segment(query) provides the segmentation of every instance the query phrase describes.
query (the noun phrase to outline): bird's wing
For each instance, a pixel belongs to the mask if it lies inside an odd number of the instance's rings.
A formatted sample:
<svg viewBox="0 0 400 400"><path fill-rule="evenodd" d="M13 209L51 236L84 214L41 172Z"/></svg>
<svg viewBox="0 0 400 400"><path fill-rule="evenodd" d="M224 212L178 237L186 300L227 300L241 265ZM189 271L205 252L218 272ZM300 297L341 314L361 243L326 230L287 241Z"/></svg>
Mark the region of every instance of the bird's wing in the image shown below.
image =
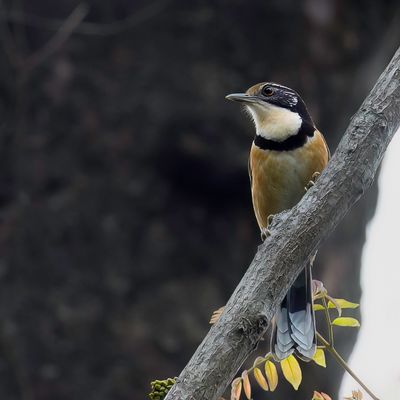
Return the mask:
<svg viewBox="0 0 400 400"><path fill-rule="evenodd" d="M250 156L248 159L248 171L250 182L250 186L252 186L252 173L250 161Z"/></svg>
<svg viewBox="0 0 400 400"><path fill-rule="evenodd" d="M318 130L316 128L316 132L319 132L324 142L325 146L327 150L328 156L328 161L330 160L331 156L330 150L325 139L323 134Z"/></svg>

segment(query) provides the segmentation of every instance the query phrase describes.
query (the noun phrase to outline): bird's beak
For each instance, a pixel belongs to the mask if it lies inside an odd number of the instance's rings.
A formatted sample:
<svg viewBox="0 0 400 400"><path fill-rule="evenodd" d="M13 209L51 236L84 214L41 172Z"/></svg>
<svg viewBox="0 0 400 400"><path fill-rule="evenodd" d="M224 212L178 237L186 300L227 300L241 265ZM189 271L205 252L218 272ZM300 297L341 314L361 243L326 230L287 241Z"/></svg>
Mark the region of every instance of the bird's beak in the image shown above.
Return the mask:
<svg viewBox="0 0 400 400"><path fill-rule="evenodd" d="M237 102L248 103L253 103L258 101L258 98L255 96L251 96L247 94L243 93L232 93L234 94L230 94L225 97L228 100Z"/></svg>

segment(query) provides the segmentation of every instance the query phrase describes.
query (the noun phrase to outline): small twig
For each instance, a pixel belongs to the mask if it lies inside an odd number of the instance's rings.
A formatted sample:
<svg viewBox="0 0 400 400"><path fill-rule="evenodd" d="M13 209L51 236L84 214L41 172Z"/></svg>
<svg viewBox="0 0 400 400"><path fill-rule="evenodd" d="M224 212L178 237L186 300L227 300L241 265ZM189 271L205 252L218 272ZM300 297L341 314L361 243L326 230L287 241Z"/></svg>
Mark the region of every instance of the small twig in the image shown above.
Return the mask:
<svg viewBox="0 0 400 400"><path fill-rule="evenodd" d="M334 340L333 329L331 320L329 312L328 305L326 301L326 297L324 296L323 295L322 299L326 321L328 326L328 333L329 341L332 346L334 346Z"/></svg>
<svg viewBox="0 0 400 400"><path fill-rule="evenodd" d="M378 400L380 399L376 396L374 394L363 382L355 373L349 366L336 350L322 335L317 332L317 336L319 341L324 345L326 350L332 355L339 365L343 367L353 378L374 400Z"/></svg>
<svg viewBox="0 0 400 400"><path fill-rule="evenodd" d="M248 373L252 372L254 369L255 368L267 361L269 361L272 357L273 359L273 354L270 352L269 352L257 363L252 366L252 367L247 370Z"/></svg>
<svg viewBox="0 0 400 400"><path fill-rule="evenodd" d="M9 62L14 66L21 65L22 61L22 56L18 53L16 44L12 33L7 23L7 19L0 18L0 40L2 44L3 49L8 58ZM2 1L0 0L0 8L4 8ZM0 13L6 15L8 15L4 11Z"/></svg>
<svg viewBox="0 0 400 400"><path fill-rule="evenodd" d="M63 23L53 37L38 51L27 58L24 62L23 68L25 73L26 74L33 69L44 62L65 43L73 32L79 25L88 13L89 9L87 5L82 3L78 5L70 15Z"/></svg>

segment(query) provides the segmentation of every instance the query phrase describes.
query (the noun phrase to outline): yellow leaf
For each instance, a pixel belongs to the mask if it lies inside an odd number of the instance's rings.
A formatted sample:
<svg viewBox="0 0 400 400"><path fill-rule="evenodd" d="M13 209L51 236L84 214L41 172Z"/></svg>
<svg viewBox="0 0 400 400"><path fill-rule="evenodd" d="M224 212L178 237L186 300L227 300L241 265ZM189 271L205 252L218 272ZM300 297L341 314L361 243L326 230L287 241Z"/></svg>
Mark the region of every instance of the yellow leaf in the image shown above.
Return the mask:
<svg viewBox="0 0 400 400"><path fill-rule="evenodd" d="M333 298L328 295L326 295L326 298L330 301L328 301L328 309L329 307L329 302L332 304L332 308L336 308L339 316L340 318L342 314L342 309L340 305L335 298Z"/></svg>
<svg viewBox="0 0 400 400"><path fill-rule="evenodd" d="M231 400L239 400L240 398L242 387L242 380L240 377L233 380L231 386Z"/></svg>
<svg viewBox="0 0 400 400"><path fill-rule="evenodd" d="M313 359L316 364L322 367L326 368L326 363L324 350L322 349L317 349L314 355Z"/></svg>
<svg viewBox="0 0 400 400"><path fill-rule="evenodd" d="M278 376L276 367L274 363L268 360L265 364L265 372L269 385L270 391L272 392L276 389L278 382Z"/></svg>
<svg viewBox="0 0 400 400"><path fill-rule="evenodd" d="M263 390L268 391L268 385L266 380L260 369L256 367L255 369L254 367L254 376L257 382Z"/></svg>
<svg viewBox="0 0 400 400"><path fill-rule="evenodd" d="M359 307L359 304L348 301L344 299L335 299L336 303L343 309L355 309ZM328 308L336 308L336 307L332 301L329 301L328 304Z"/></svg>
<svg viewBox="0 0 400 400"><path fill-rule="evenodd" d="M295 357L291 355L285 359L280 362L283 374L287 381L292 385L295 390L298 390L298 388L301 382L302 378L302 372L299 364Z"/></svg>
<svg viewBox="0 0 400 400"><path fill-rule="evenodd" d="M320 311L325 309L323 305L321 304L316 303L312 305L314 306L313 307L314 311Z"/></svg>
<svg viewBox="0 0 400 400"><path fill-rule="evenodd" d="M246 370L244 371L243 371L242 375L241 375L243 383L243 388L246 396L248 400L252 399L251 398L251 387L249 379L247 370Z"/></svg>
<svg viewBox="0 0 400 400"><path fill-rule="evenodd" d="M360 327L360 324L358 320L354 318L348 317L339 317L332 321L332 325L347 327Z"/></svg>

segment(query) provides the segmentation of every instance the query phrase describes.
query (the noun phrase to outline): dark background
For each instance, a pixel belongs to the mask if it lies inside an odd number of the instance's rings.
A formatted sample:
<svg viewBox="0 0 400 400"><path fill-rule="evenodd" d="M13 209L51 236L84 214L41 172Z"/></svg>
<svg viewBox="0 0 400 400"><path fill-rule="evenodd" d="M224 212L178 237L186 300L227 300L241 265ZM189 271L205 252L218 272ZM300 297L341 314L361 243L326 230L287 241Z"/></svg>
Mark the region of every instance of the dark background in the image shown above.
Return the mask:
<svg viewBox="0 0 400 400"><path fill-rule="evenodd" d="M72 399L146 399L150 380L178 375L208 330L210 313L225 303L252 259L260 238L252 211L246 162L254 130L238 106L224 101L226 93L241 91L260 81L276 81L299 90L333 151L351 117L394 52L400 36L398 1L292 0L260 1L96 0L79 7L75 0L1 1L0 118L0 398L29 400ZM359 268L366 223L374 213L376 186L359 202L319 253L314 276L324 281L332 295L356 301L360 298ZM278 392L268 397L278 399L310 399L314 388L336 395L342 373L329 357L327 370L305 365L304 382L297 394L281 379ZM355 341L356 330L346 330L344 336L338 332L337 348L347 357Z"/></svg>

